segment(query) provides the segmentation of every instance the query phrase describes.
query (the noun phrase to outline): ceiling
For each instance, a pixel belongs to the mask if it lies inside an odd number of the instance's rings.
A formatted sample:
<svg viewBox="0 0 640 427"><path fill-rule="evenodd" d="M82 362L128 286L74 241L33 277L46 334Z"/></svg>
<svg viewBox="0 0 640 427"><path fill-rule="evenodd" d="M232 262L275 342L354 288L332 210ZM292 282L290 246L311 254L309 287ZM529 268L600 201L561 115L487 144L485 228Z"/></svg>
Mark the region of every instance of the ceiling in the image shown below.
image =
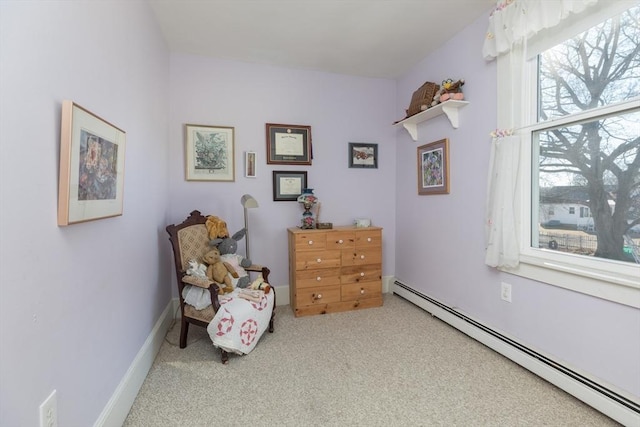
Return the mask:
<svg viewBox="0 0 640 427"><path fill-rule="evenodd" d="M192 54L225 59L369 77L394 78L402 75L462 29L491 9L496 0L149 0L171 52Z"/></svg>

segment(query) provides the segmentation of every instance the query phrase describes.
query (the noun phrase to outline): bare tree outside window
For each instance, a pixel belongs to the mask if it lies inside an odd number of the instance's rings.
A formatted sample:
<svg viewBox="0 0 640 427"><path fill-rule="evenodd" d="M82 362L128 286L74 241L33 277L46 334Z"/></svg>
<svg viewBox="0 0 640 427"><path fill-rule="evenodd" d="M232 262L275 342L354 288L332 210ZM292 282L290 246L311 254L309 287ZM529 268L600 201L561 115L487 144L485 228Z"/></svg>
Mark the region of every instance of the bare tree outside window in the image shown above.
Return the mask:
<svg viewBox="0 0 640 427"><path fill-rule="evenodd" d="M537 202L541 225L536 246L547 240L549 248L561 250L557 243L543 237L545 224L553 224L555 228L583 230L594 233L598 240L592 253L581 253L608 259L640 263L640 120L640 102L627 104L623 110L607 109L625 101L640 99L640 7L636 6L617 16L540 54L538 80L538 108L539 122L549 122L550 126L533 133L534 147L538 148L538 156L534 158L539 194ZM551 120L593 110L594 114L561 126L553 126ZM563 208L574 211L577 206L581 216L573 215L574 220L565 219L548 212L561 212ZM562 249L571 252L570 248Z"/></svg>

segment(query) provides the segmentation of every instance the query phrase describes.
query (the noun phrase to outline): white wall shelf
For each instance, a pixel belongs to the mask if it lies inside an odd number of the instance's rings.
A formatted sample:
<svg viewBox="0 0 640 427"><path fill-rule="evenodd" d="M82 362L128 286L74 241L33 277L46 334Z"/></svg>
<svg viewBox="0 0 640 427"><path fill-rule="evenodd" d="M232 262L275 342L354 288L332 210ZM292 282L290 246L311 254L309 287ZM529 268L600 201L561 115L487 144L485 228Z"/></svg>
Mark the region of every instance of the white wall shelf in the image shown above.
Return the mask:
<svg viewBox="0 0 640 427"><path fill-rule="evenodd" d="M413 140L417 141L418 137L417 128L418 124L444 114L447 116L453 128L459 128L459 118L458 111L470 103L466 101L449 100L402 120L393 125L396 126L402 125L408 132Z"/></svg>

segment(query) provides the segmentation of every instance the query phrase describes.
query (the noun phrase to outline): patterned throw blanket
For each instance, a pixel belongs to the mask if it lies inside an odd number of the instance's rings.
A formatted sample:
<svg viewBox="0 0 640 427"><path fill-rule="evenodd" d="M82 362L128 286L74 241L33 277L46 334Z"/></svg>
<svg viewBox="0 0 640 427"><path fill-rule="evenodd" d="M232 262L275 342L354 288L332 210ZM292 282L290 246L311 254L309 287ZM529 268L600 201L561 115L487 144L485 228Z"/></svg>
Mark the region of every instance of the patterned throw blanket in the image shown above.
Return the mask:
<svg viewBox="0 0 640 427"><path fill-rule="evenodd" d="M233 292L220 296L221 307L206 329L215 347L238 354L247 354L253 349L264 332L268 328L274 304L274 293L261 294L259 301L252 301L239 297L240 289L236 288Z"/></svg>

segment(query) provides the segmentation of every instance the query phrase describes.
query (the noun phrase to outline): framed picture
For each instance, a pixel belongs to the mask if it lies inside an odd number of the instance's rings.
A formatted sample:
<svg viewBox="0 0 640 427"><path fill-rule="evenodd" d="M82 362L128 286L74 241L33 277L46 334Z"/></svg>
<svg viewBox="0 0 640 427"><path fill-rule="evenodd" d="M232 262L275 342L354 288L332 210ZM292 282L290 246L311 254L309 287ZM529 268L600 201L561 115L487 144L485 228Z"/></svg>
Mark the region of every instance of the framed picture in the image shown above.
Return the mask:
<svg viewBox="0 0 640 427"><path fill-rule="evenodd" d="M448 139L444 139L418 147L417 152L418 195L444 194L449 194L449 160L448 147L449 143Z"/></svg>
<svg viewBox="0 0 640 427"><path fill-rule="evenodd" d="M307 187L307 171L273 171L273 201L296 201L298 196L301 194L303 189Z"/></svg>
<svg viewBox="0 0 640 427"><path fill-rule="evenodd" d="M64 226L81 222L122 215L123 209L124 171L126 140L125 132L70 100L64 100L62 106L58 208L58 226Z"/></svg>
<svg viewBox="0 0 640 427"><path fill-rule="evenodd" d="M360 143L349 143L349 168L377 168L378 164L378 144Z"/></svg>
<svg viewBox="0 0 640 427"><path fill-rule="evenodd" d="M257 153L252 151L247 151L249 152L245 152L245 178L257 178L256 167L256 157Z"/></svg>
<svg viewBox="0 0 640 427"><path fill-rule="evenodd" d="M266 130L267 152L267 164L306 165L312 165L312 155L311 126L276 124L266 123Z"/></svg>
<svg viewBox="0 0 640 427"><path fill-rule="evenodd" d="M231 182L235 181L234 134L234 127L212 126L185 124L186 134L186 181L224 181Z"/></svg>

